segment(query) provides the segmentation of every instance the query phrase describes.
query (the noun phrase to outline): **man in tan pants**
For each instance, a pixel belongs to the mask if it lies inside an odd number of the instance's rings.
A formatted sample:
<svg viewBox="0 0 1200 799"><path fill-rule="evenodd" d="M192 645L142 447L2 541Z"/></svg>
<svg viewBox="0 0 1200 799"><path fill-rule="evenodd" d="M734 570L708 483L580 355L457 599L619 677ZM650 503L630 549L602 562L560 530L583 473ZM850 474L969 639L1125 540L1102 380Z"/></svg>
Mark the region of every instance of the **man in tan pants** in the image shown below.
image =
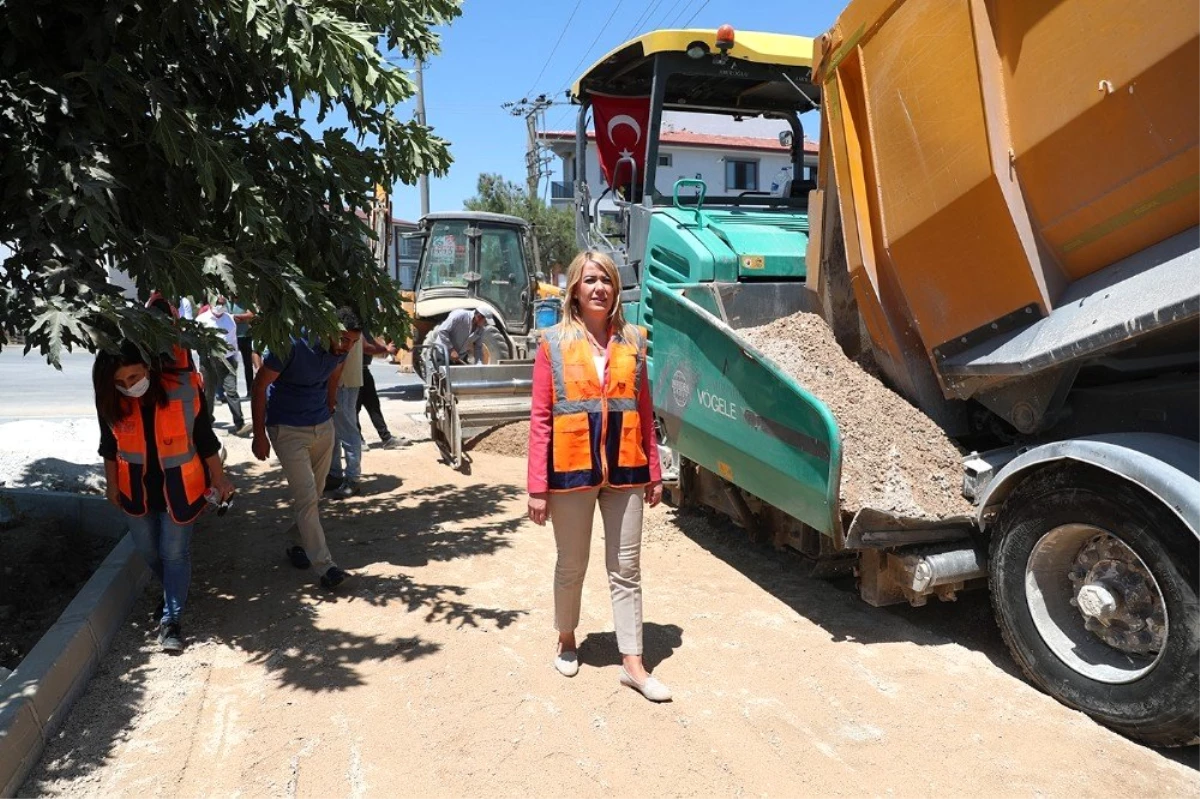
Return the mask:
<svg viewBox="0 0 1200 799"><path fill-rule="evenodd" d="M287 479L296 518L292 530L294 544L285 552L293 566L304 569L312 568L319 576L322 587L334 589L346 579L347 573L335 564L328 548L319 515L318 503L331 463L334 438L332 416L337 404L337 388L346 356L361 336L361 325L355 313L348 307L337 311L343 329L338 338L328 342L311 341L304 337L293 337L291 351L283 358L268 352L255 379L252 402L252 413L254 429L253 452L260 461L267 458L273 444Z"/></svg>

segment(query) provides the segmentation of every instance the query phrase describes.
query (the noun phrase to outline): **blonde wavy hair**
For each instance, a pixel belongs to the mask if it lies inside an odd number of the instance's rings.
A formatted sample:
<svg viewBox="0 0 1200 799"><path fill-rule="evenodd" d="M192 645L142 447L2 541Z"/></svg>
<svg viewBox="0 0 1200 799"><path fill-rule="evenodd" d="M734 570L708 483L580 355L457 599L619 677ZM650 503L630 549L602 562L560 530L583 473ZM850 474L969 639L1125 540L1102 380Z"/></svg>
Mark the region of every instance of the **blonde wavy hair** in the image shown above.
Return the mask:
<svg viewBox="0 0 1200 799"><path fill-rule="evenodd" d="M584 267L590 263L602 269L611 281L612 287L613 304L608 313L610 334L626 342L635 340L635 331L633 326L626 321L620 299L621 281L617 267L609 255L600 251L589 250L578 253L568 266L565 293L565 301L561 326L564 333L572 337L585 337L586 333L579 307L576 291L582 279Z"/></svg>

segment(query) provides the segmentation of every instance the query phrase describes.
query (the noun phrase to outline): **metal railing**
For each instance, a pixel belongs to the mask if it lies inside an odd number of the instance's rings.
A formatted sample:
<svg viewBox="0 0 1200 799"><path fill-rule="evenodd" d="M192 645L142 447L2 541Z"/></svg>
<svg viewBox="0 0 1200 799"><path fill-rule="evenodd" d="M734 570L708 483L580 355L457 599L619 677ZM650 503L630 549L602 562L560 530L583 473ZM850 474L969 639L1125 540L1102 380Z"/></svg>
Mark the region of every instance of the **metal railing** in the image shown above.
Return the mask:
<svg viewBox="0 0 1200 799"><path fill-rule="evenodd" d="M551 199L571 199L574 195L574 181L551 181Z"/></svg>

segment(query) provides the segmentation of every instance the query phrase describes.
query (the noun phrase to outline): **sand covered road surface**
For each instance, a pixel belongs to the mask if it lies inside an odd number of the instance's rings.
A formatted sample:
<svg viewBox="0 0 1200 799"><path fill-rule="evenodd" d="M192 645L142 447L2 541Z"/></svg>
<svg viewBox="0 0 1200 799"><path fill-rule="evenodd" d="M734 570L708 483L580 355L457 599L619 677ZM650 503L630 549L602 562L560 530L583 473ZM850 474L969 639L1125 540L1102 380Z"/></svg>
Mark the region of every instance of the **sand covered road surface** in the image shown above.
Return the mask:
<svg viewBox="0 0 1200 799"><path fill-rule="evenodd" d="M567 680L552 668L552 534L525 521L524 461L480 451L468 477L440 465L429 442L364 456L366 496L323 506L332 551L354 575L336 596L313 586L282 557L288 513L278 465L248 463L248 441L232 440L229 463L242 493L228 517L206 520L194 536L195 578L185 628L191 646L177 658L156 651L148 623L155 599L148 590L20 796L980 796L1195 796L1197 771L1110 732L1025 685L1002 649L983 595L921 609L871 609L848 586L807 579L791 555L748 546L728 527L663 507L648 514L643 554L647 662L674 691L674 702L656 706L620 684L600 535L596 535L584 596L579 675Z"/></svg>

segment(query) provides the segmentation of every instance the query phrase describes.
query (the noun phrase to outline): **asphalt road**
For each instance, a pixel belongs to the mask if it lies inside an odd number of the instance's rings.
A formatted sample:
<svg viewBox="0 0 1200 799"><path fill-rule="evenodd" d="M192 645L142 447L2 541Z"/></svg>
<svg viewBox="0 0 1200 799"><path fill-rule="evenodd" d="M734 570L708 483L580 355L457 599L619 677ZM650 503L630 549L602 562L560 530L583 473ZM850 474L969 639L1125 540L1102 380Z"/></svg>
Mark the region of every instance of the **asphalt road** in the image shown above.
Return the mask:
<svg viewBox="0 0 1200 799"><path fill-rule="evenodd" d="M94 413L93 397L90 373L94 356L83 352L68 353L63 357L61 372L50 365L34 351L23 357L20 347L5 347L0 353L0 423L24 419L47 418L74 418L88 416ZM382 361L377 361L372 369L380 396L396 398L414 398L419 395L419 379L411 373L402 373ZM244 381L239 381L239 391L245 392ZM246 406L242 409L248 415L250 409Z"/></svg>

